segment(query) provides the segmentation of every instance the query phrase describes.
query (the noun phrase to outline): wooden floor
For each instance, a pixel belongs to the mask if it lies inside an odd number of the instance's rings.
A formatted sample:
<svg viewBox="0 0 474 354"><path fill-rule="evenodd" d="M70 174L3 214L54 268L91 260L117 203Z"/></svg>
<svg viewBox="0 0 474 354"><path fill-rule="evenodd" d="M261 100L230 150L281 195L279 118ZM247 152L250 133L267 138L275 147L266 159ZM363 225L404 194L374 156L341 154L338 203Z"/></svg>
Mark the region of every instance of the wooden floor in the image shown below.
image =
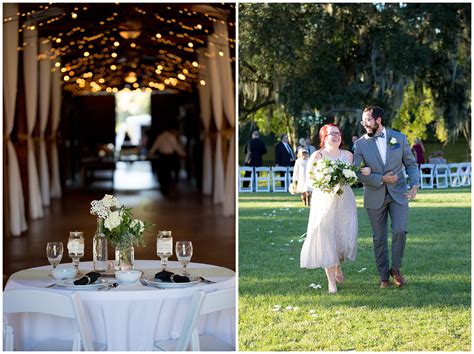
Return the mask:
<svg viewBox="0 0 474 354"><path fill-rule="evenodd" d="M92 240L96 225L96 217L90 214L90 201L103 198L104 193L113 194L125 205L133 208L134 215L138 218L155 224L151 232L145 234L146 247L135 247L135 259L160 259L156 254L156 236L159 230L172 230L174 240L192 240L194 251L192 262L210 263L235 270L235 217L222 217L222 205L214 206L210 197L204 197L184 180L179 183L177 196L172 199L165 199L154 184L149 189L141 190L126 187L127 179L122 172L120 178L112 190L112 183L98 184L93 188L65 191L62 199L52 200L51 206L45 209L45 218L28 221L29 229L20 237L3 238L3 264L4 284L9 275L19 270L48 264L45 251L46 243L50 241L62 241L66 248L69 231L83 231L85 240L85 255L81 260L88 261L92 260ZM109 260L114 258L113 248L109 245ZM67 263L71 261L66 252L61 263ZM139 185L132 178L127 181L135 186ZM175 255L170 260L176 260ZM147 187L146 182L143 187Z"/></svg>

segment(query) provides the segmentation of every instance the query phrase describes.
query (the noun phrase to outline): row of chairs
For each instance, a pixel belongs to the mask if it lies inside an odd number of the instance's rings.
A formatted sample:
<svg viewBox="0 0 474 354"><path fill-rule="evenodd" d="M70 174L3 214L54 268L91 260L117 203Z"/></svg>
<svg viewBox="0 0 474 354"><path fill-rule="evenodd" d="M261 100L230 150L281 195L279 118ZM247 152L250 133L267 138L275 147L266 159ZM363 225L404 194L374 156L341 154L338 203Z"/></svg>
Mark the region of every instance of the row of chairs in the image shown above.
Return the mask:
<svg viewBox="0 0 474 354"><path fill-rule="evenodd" d="M460 187L463 186L471 186L471 162L464 162L462 163L438 164L420 164L420 187L428 189L437 188Z"/></svg>
<svg viewBox="0 0 474 354"><path fill-rule="evenodd" d="M84 309L78 292L70 296L51 292L35 290L12 290L3 292L3 306L4 314L25 313L40 313L73 319L73 341L54 340L50 339L37 344L33 347L25 349L32 351L103 351L107 349L105 344L92 343L91 326L86 322ZM190 307L185 319L178 339L155 341L154 346L154 351L235 351L234 347L211 335L199 335L197 330L199 316L226 309L235 308L235 289L231 288L205 294L202 290L195 291L192 296ZM4 351L18 350L14 347L14 330L8 323L4 323Z"/></svg>
<svg viewBox="0 0 474 354"><path fill-rule="evenodd" d="M239 168L239 192L287 192L293 176L293 167L283 167L279 166L269 167L261 166L263 167L254 167L244 166Z"/></svg>
<svg viewBox="0 0 474 354"><path fill-rule="evenodd" d="M288 192L289 186L292 180L293 172L293 167L282 167L278 166L270 167L257 167L241 166L239 169L239 192ZM464 162L462 163L438 164L420 164L420 187L425 189L436 188L458 187L471 185L471 162ZM406 174L407 180L408 184L408 177Z"/></svg>

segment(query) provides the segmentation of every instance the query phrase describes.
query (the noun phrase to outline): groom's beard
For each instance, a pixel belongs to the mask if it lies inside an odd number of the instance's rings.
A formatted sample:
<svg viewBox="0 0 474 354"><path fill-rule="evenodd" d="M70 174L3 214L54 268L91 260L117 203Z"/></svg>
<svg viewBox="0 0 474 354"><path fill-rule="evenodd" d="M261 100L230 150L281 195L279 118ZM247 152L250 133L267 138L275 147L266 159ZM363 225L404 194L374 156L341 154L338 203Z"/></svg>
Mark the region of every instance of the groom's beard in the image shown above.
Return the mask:
<svg viewBox="0 0 474 354"><path fill-rule="evenodd" d="M378 123L375 122L373 127L371 129L370 127L371 131L372 132L367 132L367 134L369 137L373 137L375 134L379 127Z"/></svg>

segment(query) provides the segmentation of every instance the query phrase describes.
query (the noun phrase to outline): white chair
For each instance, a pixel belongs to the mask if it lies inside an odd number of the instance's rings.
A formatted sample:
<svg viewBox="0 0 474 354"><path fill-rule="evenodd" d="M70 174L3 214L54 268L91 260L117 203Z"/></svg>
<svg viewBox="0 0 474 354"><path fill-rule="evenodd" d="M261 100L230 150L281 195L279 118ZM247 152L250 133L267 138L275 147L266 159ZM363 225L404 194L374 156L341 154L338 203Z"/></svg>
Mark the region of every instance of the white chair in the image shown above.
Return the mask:
<svg viewBox="0 0 474 354"><path fill-rule="evenodd" d="M288 189L291 183L292 183L293 177L294 167L288 167L287 177L287 181Z"/></svg>
<svg viewBox="0 0 474 354"><path fill-rule="evenodd" d="M255 191L258 192L270 192L270 168L268 167L255 167Z"/></svg>
<svg viewBox="0 0 474 354"><path fill-rule="evenodd" d="M460 185L463 186L470 186L471 184L471 163L469 162L464 162L459 164L460 166Z"/></svg>
<svg viewBox="0 0 474 354"><path fill-rule="evenodd" d="M24 349L31 351L80 351L82 348L84 351L105 350L106 345L93 343L89 328L85 320L84 310L78 292L70 296L47 291L33 290L12 290L3 292L3 308L4 314L27 313L39 313L52 315L73 319L73 340L71 341L48 339L35 344L33 347ZM14 351L14 330L8 323L4 323L5 344L4 351ZM54 330L51 337L54 337Z"/></svg>
<svg viewBox="0 0 474 354"><path fill-rule="evenodd" d="M421 188L434 188L434 164L420 164L420 184Z"/></svg>
<svg viewBox="0 0 474 354"><path fill-rule="evenodd" d="M434 176L437 189L438 188L448 188L449 184L448 168L448 164L436 164L434 170Z"/></svg>
<svg viewBox="0 0 474 354"><path fill-rule="evenodd" d="M253 192L254 171L254 167L245 166L241 166L243 167L239 167L239 192ZM248 182L248 187L244 186L244 182Z"/></svg>
<svg viewBox="0 0 474 354"><path fill-rule="evenodd" d="M183 351L187 350L196 351L235 351L235 347L211 335L199 335L197 327L198 323L198 319L200 315L205 315L227 309L235 308L236 297L234 287L229 289L204 294L201 290L197 290L193 295L189 310L185 320L178 339L164 340L154 342L154 350L161 351Z"/></svg>
<svg viewBox="0 0 474 354"><path fill-rule="evenodd" d="M273 192L287 192L288 190L287 167L283 167L277 166L271 168L272 172L272 188ZM281 182L281 185L277 185L277 182Z"/></svg>
<svg viewBox="0 0 474 354"><path fill-rule="evenodd" d="M459 187L461 186L460 169L461 171L460 164L458 163L450 163L448 169L449 178L451 187Z"/></svg>

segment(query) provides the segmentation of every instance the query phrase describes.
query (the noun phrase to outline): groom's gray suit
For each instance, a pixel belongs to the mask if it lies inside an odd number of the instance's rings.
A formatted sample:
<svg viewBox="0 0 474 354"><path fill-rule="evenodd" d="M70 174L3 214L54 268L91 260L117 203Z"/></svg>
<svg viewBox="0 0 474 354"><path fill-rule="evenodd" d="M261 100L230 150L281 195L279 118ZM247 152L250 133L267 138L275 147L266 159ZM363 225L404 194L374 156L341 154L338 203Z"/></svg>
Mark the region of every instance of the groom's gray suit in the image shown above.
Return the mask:
<svg viewBox="0 0 474 354"><path fill-rule="evenodd" d="M354 164L359 167L362 162L371 169L371 173L368 177L356 172L359 179L364 185L364 206L367 210L373 233L374 250L378 272L381 280L388 280L390 268L388 256L388 239L387 222L389 213L392 221L392 270L400 270L406 239L408 215L408 199L404 194L407 190L405 177L402 167L404 166L410 179L410 186L419 185L419 177L418 166L410 148L406 136L397 131L385 128L387 145L386 160L384 164L376 143L376 138L365 135L355 142ZM390 172L398 176L398 181L394 184L386 184L382 183L382 177Z"/></svg>

